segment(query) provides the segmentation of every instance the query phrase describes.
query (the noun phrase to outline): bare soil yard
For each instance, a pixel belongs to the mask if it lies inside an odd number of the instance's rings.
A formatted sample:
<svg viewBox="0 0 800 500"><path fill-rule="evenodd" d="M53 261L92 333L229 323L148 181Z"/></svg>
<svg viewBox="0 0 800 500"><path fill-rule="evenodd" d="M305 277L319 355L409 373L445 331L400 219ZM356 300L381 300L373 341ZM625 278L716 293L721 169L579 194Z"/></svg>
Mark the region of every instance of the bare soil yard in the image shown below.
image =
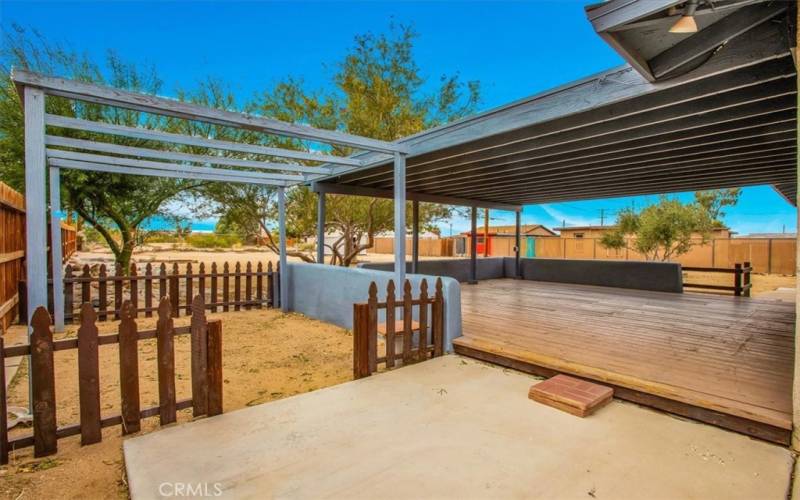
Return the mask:
<svg viewBox="0 0 800 500"><path fill-rule="evenodd" d="M345 382L352 378L352 334L344 329L299 315L265 309L215 314L209 314L209 318L219 318L223 321L224 407L225 412ZM123 439L120 426L104 429L102 443L81 448L79 436L59 440L59 454L49 458L33 459L31 447L14 453L10 465L0 468L0 496L11 499L38 498L127 498L127 490L121 448ZM57 410L59 425L79 422L76 349L56 352ZM103 416L119 413L118 356L116 345L101 346L101 402ZM142 407L156 406L158 397L155 358L155 341L140 341L140 386ZM190 397L189 335L176 336L176 386L178 399ZM10 387L9 405L27 406L28 393L26 368L24 362ZM142 433L159 429L157 417L142 421ZM117 322L98 323L101 334L115 332ZM138 320L141 329L155 328L155 318ZM179 423L191 420L191 409L179 412ZM30 433L31 429L14 429L12 436ZM71 327L60 338L76 335L76 327ZM188 324L189 318L177 318L176 326Z"/></svg>
<svg viewBox="0 0 800 500"><path fill-rule="evenodd" d="M796 285L796 277L776 274L757 274L751 275L752 290L750 295L755 297L780 288L794 288ZM725 273L689 272L684 272L684 283L697 283L715 285L733 286L734 282L734 275Z"/></svg>

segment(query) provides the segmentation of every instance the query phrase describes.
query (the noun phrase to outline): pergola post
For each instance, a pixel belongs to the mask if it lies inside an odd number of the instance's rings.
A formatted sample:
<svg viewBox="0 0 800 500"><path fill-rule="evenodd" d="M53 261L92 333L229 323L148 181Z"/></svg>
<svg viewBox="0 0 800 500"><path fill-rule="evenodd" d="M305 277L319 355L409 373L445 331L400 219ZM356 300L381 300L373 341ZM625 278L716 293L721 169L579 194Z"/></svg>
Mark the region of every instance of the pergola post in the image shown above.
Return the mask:
<svg viewBox="0 0 800 500"><path fill-rule="evenodd" d="M324 192L318 192L318 208L317 212L318 217L317 224L317 263L324 264L324 260L325 254L324 250L325 244L325 232L326 210L326 196Z"/></svg>
<svg viewBox="0 0 800 500"><path fill-rule="evenodd" d="M470 278L467 284L477 284L477 206L471 206L471 230L470 253Z"/></svg>
<svg viewBox="0 0 800 500"><path fill-rule="evenodd" d="M281 185L278 189L279 228L279 251L280 273L279 284L280 282L280 304L282 312L288 312L288 272L286 249L286 223L285 188Z"/></svg>
<svg viewBox="0 0 800 500"><path fill-rule="evenodd" d="M394 266L396 286L401 289L405 280L406 265L405 262L405 249L406 205L406 159L404 154L395 151L394 156L394 252L395 261Z"/></svg>
<svg viewBox="0 0 800 500"><path fill-rule="evenodd" d="M26 209L26 263L28 331L30 336L30 320L37 307L47 305L47 235L45 187L46 183L45 152L44 138L45 134L45 95L42 90L30 87L24 87L25 146L25 187Z"/></svg>
<svg viewBox="0 0 800 500"><path fill-rule="evenodd" d="M50 200L51 256L53 303L54 328L55 332L63 332L65 319L63 271L61 229L60 177L60 169L56 167L49 167Z"/></svg>
<svg viewBox="0 0 800 500"><path fill-rule="evenodd" d="M515 213L515 277L519 279L521 276L520 262L521 254L521 210L517 210Z"/></svg>
<svg viewBox="0 0 800 500"><path fill-rule="evenodd" d="M419 253L419 201L415 199L412 203L412 263L411 272L414 274L418 273Z"/></svg>

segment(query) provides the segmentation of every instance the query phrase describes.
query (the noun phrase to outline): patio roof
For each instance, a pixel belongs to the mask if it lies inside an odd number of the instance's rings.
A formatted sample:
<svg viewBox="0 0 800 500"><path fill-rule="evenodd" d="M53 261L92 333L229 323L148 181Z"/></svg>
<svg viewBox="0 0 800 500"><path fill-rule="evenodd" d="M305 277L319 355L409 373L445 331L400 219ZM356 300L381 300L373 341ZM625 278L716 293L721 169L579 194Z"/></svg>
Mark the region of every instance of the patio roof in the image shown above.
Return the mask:
<svg viewBox="0 0 800 500"><path fill-rule="evenodd" d="M716 46L701 65L679 76L654 82L627 64L490 111L397 141L408 147L406 186L408 199L496 208L514 208L529 204L769 184L795 205L797 189L796 158L796 68L791 54L785 10L778 9L771 21L757 24ZM394 188L391 163L368 154L357 156L370 164L356 172L337 174L313 182L317 192L390 196Z"/></svg>

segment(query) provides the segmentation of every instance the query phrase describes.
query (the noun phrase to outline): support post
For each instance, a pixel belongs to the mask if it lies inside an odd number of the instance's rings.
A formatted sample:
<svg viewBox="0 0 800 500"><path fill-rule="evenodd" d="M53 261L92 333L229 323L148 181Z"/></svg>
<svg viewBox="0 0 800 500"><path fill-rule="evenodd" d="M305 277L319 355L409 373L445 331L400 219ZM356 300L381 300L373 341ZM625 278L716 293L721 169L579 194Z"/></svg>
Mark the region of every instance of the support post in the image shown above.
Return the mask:
<svg viewBox="0 0 800 500"><path fill-rule="evenodd" d="M515 214L515 276L517 279L521 278L521 268L520 264L521 252L521 210L517 210Z"/></svg>
<svg viewBox="0 0 800 500"><path fill-rule="evenodd" d="M484 248L483 255L485 258L489 256L489 209L485 207L484 212L484 230L483 234L484 244Z"/></svg>
<svg viewBox="0 0 800 500"><path fill-rule="evenodd" d="M281 185L278 190L279 226L279 251L280 273L279 284L280 282L280 304L282 312L288 312L288 297L289 271L287 263L286 246L286 227L285 188Z"/></svg>
<svg viewBox="0 0 800 500"><path fill-rule="evenodd" d="M46 201L45 192L46 178L44 137L45 133L44 117L45 111L45 93L40 89L24 87L25 143L25 186L26 208L26 261L28 332L30 336L32 315L38 306L47 306L47 246Z"/></svg>
<svg viewBox="0 0 800 500"><path fill-rule="evenodd" d="M51 261L52 275L54 331L59 333L64 331L64 319L65 315L64 302L63 264L62 257L61 223L60 184L60 169L57 167L49 167L50 201L50 209L51 215L50 219L51 233Z"/></svg>
<svg viewBox="0 0 800 500"><path fill-rule="evenodd" d="M471 208L471 230L470 253L470 278L467 284L477 284L477 207L473 206Z"/></svg>
<svg viewBox="0 0 800 500"><path fill-rule="evenodd" d="M419 201L415 200L412 203L412 273L414 274L418 273L419 253Z"/></svg>
<svg viewBox="0 0 800 500"><path fill-rule="evenodd" d="M405 280L405 273L406 269L405 258L406 196L406 158L402 153L394 152L394 159L394 254L395 261L394 263L395 279L398 287L402 287Z"/></svg>
<svg viewBox="0 0 800 500"><path fill-rule="evenodd" d="M324 192L319 192L318 196L317 243L317 263L324 264L324 260L325 254L324 250L325 244L325 232L326 210L326 196Z"/></svg>

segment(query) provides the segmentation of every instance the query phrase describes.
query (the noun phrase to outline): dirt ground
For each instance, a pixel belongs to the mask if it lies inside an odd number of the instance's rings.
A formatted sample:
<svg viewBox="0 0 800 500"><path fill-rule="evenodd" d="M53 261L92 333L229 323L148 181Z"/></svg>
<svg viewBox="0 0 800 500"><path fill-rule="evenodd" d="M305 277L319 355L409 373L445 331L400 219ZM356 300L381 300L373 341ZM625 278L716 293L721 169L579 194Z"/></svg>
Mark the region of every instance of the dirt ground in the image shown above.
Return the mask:
<svg viewBox="0 0 800 500"><path fill-rule="evenodd" d="M345 382L352 378L352 334L347 330L296 314L286 314L272 310L252 310L208 315L223 321L223 395L225 412ZM128 498L123 464L121 427L104 428L102 443L81 447L79 436L58 440L59 453L51 458L37 459L32 458L32 447L14 453L8 466L0 467L0 495L7 499L44 498ZM76 349L56 352L56 374L57 414L59 425L77 423L79 419ZM104 416L119 413L120 401L118 382L118 351L116 345L101 346L101 409ZM139 360L141 404L143 408L157 405L158 395L155 359L155 340L141 341ZM190 397L189 335L176 336L176 387L178 400ZM9 389L9 405L27 406L28 393L26 368L24 362ZM157 417L142 421L142 432L150 432L159 428ZM116 322L99 323L100 334L116 332ZM155 328L155 318L138 320L140 330ZM179 412L179 423L191 420L191 409ZM31 429L13 429L12 436L29 434ZM175 320L176 326L188 324L188 317ZM73 327L58 338L76 335Z"/></svg>
<svg viewBox="0 0 800 500"><path fill-rule="evenodd" d="M751 296L758 296L768 292L773 291L779 288L794 288L796 285L796 277L776 274L757 274L753 273L751 276L752 289L751 287ZM684 282L717 285L733 286L734 282L734 274L694 272L684 272Z"/></svg>

